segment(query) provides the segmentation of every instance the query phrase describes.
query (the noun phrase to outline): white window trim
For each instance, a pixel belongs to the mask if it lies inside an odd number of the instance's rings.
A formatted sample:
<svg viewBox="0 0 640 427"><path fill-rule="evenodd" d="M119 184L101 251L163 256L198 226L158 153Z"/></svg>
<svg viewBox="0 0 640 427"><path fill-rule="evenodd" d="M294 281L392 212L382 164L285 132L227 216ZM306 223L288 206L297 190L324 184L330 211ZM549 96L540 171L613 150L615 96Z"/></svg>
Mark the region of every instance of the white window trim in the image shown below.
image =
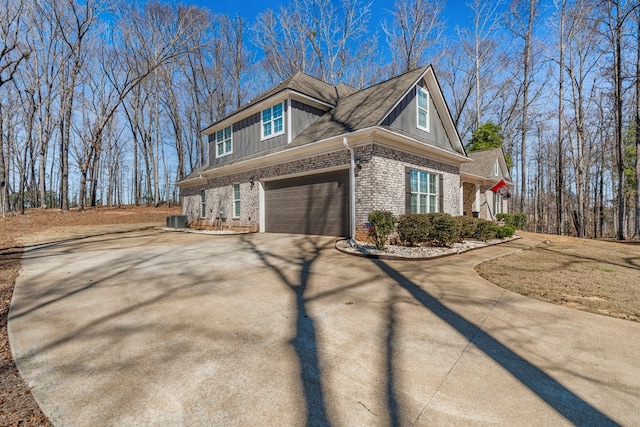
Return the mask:
<svg viewBox="0 0 640 427"><path fill-rule="evenodd" d="M417 208L418 212L414 212L421 214L430 213L434 213L438 212L438 176L436 173L414 169L411 169L418 173L418 181L417 185L418 191L411 191L411 195L417 195ZM427 193L420 192L420 174L423 173L429 176L429 180L433 179L437 180L435 184L436 189L435 193L429 193L429 181L427 184ZM420 198L421 194L427 196L427 201L429 201L431 195L435 196L435 201L434 205L433 210L429 210L430 206L427 206L427 212L419 212L420 208Z"/></svg>
<svg viewBox="0 0 640 427"><path fill-rule="evenodd" d="M224 128L214 132L214 144L215 158L219 158L227 156L233 153L233 132L232 125L231 125ZM226 147L224 135L224 131L228 128L231 128L230 138L231 142L231 149L228 151L226 151ZM223 153L218 155L218 145L219 141L217 140L217 136L219 131L223 131L223 139L221 142L223 145Z"/></svg>
<svg viewBox="0 0 640 427"><path fill-rule="evenodd" d="M428 90L422 87L418 86L418 92L416 96L416 120L417 128L426 132L430 132L430 106L429 99L430 99ZM420 92L424 94L426 98L426 103L427 107L426 110L419 107L419 100ZM426 127L420 125L419 117L422 110L426 113Z"/></svg>
<svg viewBox="0 0 640 427"><path fill-rule="evenodd" d="M495 215L503 213L502 210L502 198L500 194L496 192L497 193L493 193L493 208L494 212L493 213L495 218Z"/></svg>
<svg viewBox="0 0 640 427"><path fill-rule="evenodd" d="M262 110L261 110L260 114L260 118L261 140L265 140L281 135L285 134L285 106L284 102L280 102ZM267 136L264 135L264 126L265 122L263 120L263 112L267 110L271 110L271 118L270 122L272 123L272 130L274 121L273 116L273 108L278 105L282 105L282 117L283 123L282 130L278 132L273 132Z"/></svg>
<svg viewBox="0 0 640 427"><path fill-rule="evenodd" d="M240 193L241 189L239 183L234 183L232 187L233 196L232 214L232 218L236 219L240 218L240 213L236 214L236 201L239 205L239 211L241 210L241 197ZM239 196L236 200L235 187L238 186L238 196Z"/></svg>
<svg viewBox="0 0 640 427"><path fill-rule="evenodd" d="M493 173L495 177L499 176L499 164L497 159L494 166L494 168Z"/></svg>

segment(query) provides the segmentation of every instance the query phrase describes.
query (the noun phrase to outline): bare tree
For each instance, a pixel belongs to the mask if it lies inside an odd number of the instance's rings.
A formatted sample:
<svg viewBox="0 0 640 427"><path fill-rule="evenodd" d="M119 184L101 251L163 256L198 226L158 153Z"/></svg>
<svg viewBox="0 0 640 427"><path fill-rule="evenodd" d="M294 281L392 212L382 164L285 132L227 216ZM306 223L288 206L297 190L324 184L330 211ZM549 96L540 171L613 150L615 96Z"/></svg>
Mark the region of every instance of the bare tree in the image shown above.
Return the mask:
<svg viewBox="0 0 640 427"><path fill-rule="evenodd" d="M23 14L25 10L25 0L0 0L0 7L0 88L8 82L12 80L17 72L21 63L29 56L29 52L24 47L21 43L20 37L21 33L25 30L23 26ZM5 215L8 202L8 194L9 182L6 161L5 139L2 134L2 108L0 105L0 203L3 216Z"/></svg>
<svg viewBox="0 0 640 427"><path fill-rule="evenodd" d="M29 52L23 48L25 47L21 44L20 35L25 30L23 23L26 4L25 0L0 0L0 40L2 40L0 50L0 87L12 80L22 61L29 56Z"/></svg>
<svg viewBox="0 0 640 427"><path fill-rule="evenodd" d="M635 210L635 224L634 239L640 239L640 8L636 8L636 56L635 79L635 143L636 147L635 170L636 187Z"/></svg>
<svg viewBox="0 0 640 427"><path fill-rule="evenodd" d="M391 50L393 74L400 74L414 69L425 64L427 55L430 53L430 49L438 43L444 30L443 14L445 6L444 0L395 0L393 9L390 13L393 20L389 23L383 20L382 28L387 37L387 42Z"/></svg>
<svg viewBox="0 0 640 427"><path fill-rule="evenodd" d="M564 178L564 128L563 124L564 118L564 77L565 71L564 67L565 49L565 28L566 0L562 0L559 6L556 2L556 7L559 7L559 21L558 50L559 54L558 67L558 119L557 142L556 194L556 217L557 222L556 233L561 236L564 230L563 226L564 220L563 210Z"/></svg>
<svg viewBox="0 0 640 427"><path fill-rule="evenodd" d="M103 9L102 0L88 0L82 4L77 3L76 0L45 0L46 4L52 13L51 19L55 22L55 27L64 44L65 49L62 70L61 113L60 128L61 137L60 150L60 206L62 210L69 210L69 153L71 130L73 122L73 114L79 75L85 65L87 59L86 52L90 39L90 32L97 20L97 16Z"/></svg>
<svg viewBox="0 0 640 427"><path fill-rule="evenodd" d="M521 164L521 183L519 198L519 208L522 213L524 210L526 191L527 151L527 137L529 120L530 86L533 75L532 68L532 41L534 22L538 13L538 0L517 0L512 3L510 11L510 28L517 37L523 39L522 64L523 69L522 76L522 107L520 156Z"/></svg>
<svg viewBox="0 0 640 427"><path fill-rule="evenodd" d="M622 51L624 27L627 19L639 6L636 1L616 0L606 0L601 3L604 10L603 24L605 33L608 39L613 59L613 70L612 74L615 127L617 187L617 237L620 241L625 239L625 217L626 209L625 205L624 176L624 141L623 118L623 92Z"/></svg>
<svg viewBox="0 0 640 427"><path fill-rule="evenodd" d="M588 17L593 16L593 10L583 2L578 2L570 9L568 26L567 57L566 70L570 79L570 85L572 97L573 120L575 127L575 137L573 146L575 174L576 198L576 207L574 215L574 221L578 237L586 237L587 191L589 187L587 176L589 168L589 153L587 147L587 120L592 103L595 97L600 95L597 91L597 86L592 83L598 80L598 65L602 57L597 49L598 43L595 22Z"/></svg>
<svg viewBox="0 0 640 427"><path fill-rule="evenodd" d="M361 0L341 0L338 7L330 0L293 0L288 7L282 6L277 14L270 10L259 15L254 30L254 42L264 53L264 62L266 70L272 73L276 79L283 79L292 75L298 71L303 71L332 84L345 80L349 81L353 68L357 68L358 63L375 52L376 45L371 38L367 38L367 27L370 16L371 3L366 3Z"/></svg>
<svg viewBox="0 0 640 427"><path fill-rule="evenodd" d="M89 127L88 143L90 156L86 159L94 169L98 163L103 141L103 132L126 97L138 84L154 73L161 67L179 59L194 47L191 42L199 27L203 25L204 15L200 9L192 7L162 5L158 3L147 3L141 8L123 5L119 9L116 36L111 46L104 46L101 56L103 72L116 93L113 97L109 96L100 108L98 114L92 117L92 122ZM84 208L84 199L79 197L79 209ZM95 199L95 191L92 191L92 204ZM80 188L81 195L85 192L82 184Z"/></svg>
<svg viewBox="0 0 640 427"><path fill-rule="evenodd" d="M500 23L500 15L499 11L502 4L502 0L472 0L466 4L472 10L473 16L473 22L471 31L467 30L459 30L459 38L471 41L463 44L463 46L474 61L473 68L475 87L475 129L482 123L483 100L485 88L484 75L485 69L490 61L496 58L495 51L495 41L493 38Z"/></svg>

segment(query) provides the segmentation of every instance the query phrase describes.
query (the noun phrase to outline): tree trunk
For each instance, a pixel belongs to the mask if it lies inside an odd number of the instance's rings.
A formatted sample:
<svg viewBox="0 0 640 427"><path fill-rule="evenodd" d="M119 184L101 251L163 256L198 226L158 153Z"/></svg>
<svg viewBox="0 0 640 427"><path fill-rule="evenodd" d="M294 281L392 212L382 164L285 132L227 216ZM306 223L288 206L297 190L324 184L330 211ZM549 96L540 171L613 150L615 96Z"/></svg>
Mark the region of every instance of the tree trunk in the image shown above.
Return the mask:
<svg viewBox="0 0 640 427"><path fill-rule="evenodd" d="M523 82L523 97L522 120L521 156L521 179L520 202L520 211L524 212L526 193L526 170L527 166L526 161L527 157L526 150L528 123L529 82L530 77L531 57L531 42L533 27L533 22L535 17L537 0L529 0L529 17L527 30L525 36L525 42L523 64L524 69Z"/></svg>
<svg viewBox="0 0 640 427"><path fill-rule="evenodd" d="M558 125L557 156L556 196L557 235L563 235L563 226L564 218L563 211L564 173L564 156L563 137L564 131L563 127L564 109L564 56L565 44L564 33L566 0L562 1L560 15L560 38L559 61L559 84L558 107Z"/></svg>
<svg viewBox="0 0 640 427"><path fill-rule="evenodd" d="M618 3L616 6L616 16L614 36L614 56L615 88L614 93L616 129L615 127L616 145L617 179L618 189L617 199L618 213L618 221L617 240L625 240L625 229L624 225L625 213L624 180L623 133L622 128L622 63L621 55L622 21L620 14L620 7Z"/></svg>
<svg viewBox="0 0 640 427"><path fill-rule="evenodd" d="M3 217L7 216L6 215L8 198L8 176L6 169L5 159L4 140L5 142L4 133L4 120L2 108L2 104L0 102L0 209Z"/></svg>
<svg viewBox="0 0 640 427"><path fill-rule="evenodd" d="M635 83L636 89L635 132L636 157L635 162L636 193L635 204L635 224L634 239L640 239L640 7L636 11L637 22L636 33L637 50L636 48L636 79Z"/></svg>

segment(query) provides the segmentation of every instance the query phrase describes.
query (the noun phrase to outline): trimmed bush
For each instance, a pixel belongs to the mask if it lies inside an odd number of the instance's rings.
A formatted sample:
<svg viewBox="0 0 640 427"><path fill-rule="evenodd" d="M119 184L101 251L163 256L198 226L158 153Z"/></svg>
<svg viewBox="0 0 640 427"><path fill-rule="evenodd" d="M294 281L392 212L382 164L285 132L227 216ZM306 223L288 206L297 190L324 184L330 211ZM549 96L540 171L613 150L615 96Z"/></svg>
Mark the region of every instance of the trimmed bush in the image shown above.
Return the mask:
<svg viewBox="0 0 640 427"><path fill-rule="evenodd" d="M482 241L486 241L494 239L497 237L497 232L500 226L497 224L491 221L480 219L478 218L475 232L473 237L478 240Z"/></svg>
<svg viewBox="0 0 640 427"><path fill-rule="evenodd" d="M474 238L474 234L476 229L477 223L477 219L471 217L463 216L452 217L452 221L455 225L458 230L458 240L461 241L466 239L470 239Z"/></svg>
<svg viewBox="0 0 640 427"><path fill-rule="evenodd" d="M505 225L500 227L497 229L496 237L500 239L511 237L515 234L515 229L513 226L509 225Z"/></svg>
<svg viewBox="0 0 640 427"><path fill-rule="evenodd" d="M523 230L525 228L527 220L527 215L523 213L509 214L506 213L496 214L496 218L501 221L517 230L519 229Z"/></svg>
<svg viewBox="0 0 640 427"><path fill-rule="evenodd" d="M388 211L374 210L368 214L368 220L372 226L370 230L370 237L372 238L377 249L383 250L390 234L394 231L395 225L395 219L392 213Z"/></svg>
<svg viewBox="0 0 640 427"><path fill-rule="evenodd" d="M421 214L404 214L398 220L396 231L397 231L399 240L404 244L408 246L413 246L427 241L430 227L430 219L428 216Z"/></svg>
<svg viewBox="0 0 640 427"><path fill-rule="evenodd" d="M435 246L449 246L457 241L458 241L458 230L450 215L443 213L431 214L431 226L428 236Z"/></svg>

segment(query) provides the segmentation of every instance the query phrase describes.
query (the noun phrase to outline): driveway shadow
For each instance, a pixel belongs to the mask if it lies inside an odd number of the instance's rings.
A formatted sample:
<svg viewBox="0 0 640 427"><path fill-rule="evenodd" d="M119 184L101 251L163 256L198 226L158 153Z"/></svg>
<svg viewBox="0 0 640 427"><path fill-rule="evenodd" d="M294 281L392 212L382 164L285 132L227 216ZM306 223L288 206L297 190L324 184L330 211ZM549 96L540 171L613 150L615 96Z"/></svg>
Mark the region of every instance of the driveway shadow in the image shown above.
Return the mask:
<svg viewBox="0 0 640 427"><path fill-rule="evenodd" d="M316 240L310 237L300 237L296 242L298 258L288 258L274 253L261 250L251 238L244 236L240 239L250 250L258 256L262 263L276 274L280 280L295 296L296 313L295 318L295 335L291 342L295 350L301 370L301 380L305 397L307 417L306 426L325 426L330 425L323 393L321 379L322 373L320 367L318 352L318 341L316 335L316 328L313 317L308 312L305 293L308 287L312 265L320 257L322 250L331 249L331 246L320 246ZM299 277L293 279L288 276L283 268L277 265L281 261L290 266L294 266L299 272Z"/></svg>
<svg viewBox="0 0 640 427"><path fill-rule="evenodd" d="M514 352L484 331L477 325L447 307L436 298L386 263L379 260L371 260L374 264L401 287L408 291L420 304L444 321L470 342L502 367L569 421L576 425L618 426L618 424L540 369ZM394 414L395 400L392 389L388 388L390 409ZM391 351L391 345L387 344L387 351ZM390 340L394 336L390 333ZM387 357L391 361L391 354ZM424 407L420 415L425 411Z"/></svg>

